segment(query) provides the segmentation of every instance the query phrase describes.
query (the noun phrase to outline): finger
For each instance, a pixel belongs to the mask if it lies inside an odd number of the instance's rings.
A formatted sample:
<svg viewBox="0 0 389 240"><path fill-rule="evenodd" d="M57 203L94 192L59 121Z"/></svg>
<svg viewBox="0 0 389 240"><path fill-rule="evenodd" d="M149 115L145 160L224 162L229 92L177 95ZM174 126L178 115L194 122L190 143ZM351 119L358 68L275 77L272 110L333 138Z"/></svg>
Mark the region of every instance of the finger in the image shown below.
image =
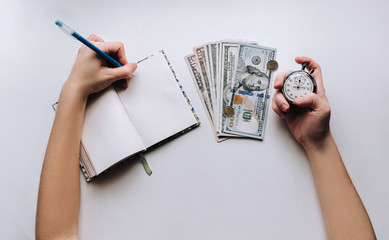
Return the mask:
<svg viewBox="0 0 389 240"><path fill-rule="evenodd" d="M113 57L123 65L126 65L128 62L126 58L124 47L123 43L119 42L103 42L105 43L101 43L98 45L102 47L100 48L109 55Z"/></svg>
<svg viewBox="0 0 389 240"><path fill-rule="evenodd" d="M274 86L275 89L281 89L283 85L283 83L287 75L291 72L293 71L285 71L287 72L283 72L277 75L275 79Z"/></svg>
<svg viewBox="0 0 389 240"><path fill-rule="evenodd" d="M87 40L97 42L104 42L104 40L96 35L92 34L87 38Z"/></svg>
<svg viewBox="0 0 389 240"><path fill-rule="evenodd" d="M312 109L313 110L318 109L320 106L321 100L318 95L314 94L315 93L311 93L306 95L305 95L294 100L294 103L298 106Z"/></svg>
<svg viewBox="0 0 389 240"><path fill-rule="evenodd" d="M307 62L307 64L306 68L309 70L314 69L316 71L318 70L319 71L321 70L320 65L317 63L312 59L308 57L302 56L300 56L295 58L296 63L301 64L304 62Z"/></svg>
<svg viewBox="0 0 389 240"><path fill-rule="evenodd" d="M278 108L283 112L285 113L289 111L290 109L290 105L283 95L279 90L274 96L273 99L273 101Z"/></svg>
<svg viewBox="0 0 389 240"><path fill-rule="evenodd" d="M122 79L117 81L113 83L115 85L123 88L127 88L129 83L130 78L126 78L128 79Z"/></svg>
<svg viewBox="0 0 389 240"><path fill-rule="evenodd" d="M272 108L275 113L281 118L285 118L286 116L286 114L282 112L276 104L274 100L272 102Z"/></svg>
<svg viewBox="0 0 389 240"><path fill-rule="evenodd" d="M308 57L302 56L300 57L296 57L295 59L296 63L301 64L304 62L307 62L307 66L306 67L308 71L312 70L313 69L314 71L312 75L315 80L316 80L317 84L317 92L319 95L324 94L324 87L322 78L322 74L320 65L312 59Z"/></svg>
<svg viewBox="0 0 389 240"><path fill-rule="evenodd" d="M129 83L129 78L125 79L119 81L121 81L121 84L123 88L127 88Z"/></svg>
<svg viewBox="0 0 389 240"><path fill-rule="evenodd" d="M108 68L108 67L104 69L104 73L105 79L111 83L116 82L114 81L125 79L129 79L133 73L134 73L137 67L138 66L134 63L129 63L131 64L127 64L121 67L115 68Z"/></svg>
<svg viewBox="0 0 389 240"><path fill-rule="evenodd" d="M128 79L124 79L120 80L120 84L121 84L123 88L127 88L129 83L130 78L126 78Z"/></svg>

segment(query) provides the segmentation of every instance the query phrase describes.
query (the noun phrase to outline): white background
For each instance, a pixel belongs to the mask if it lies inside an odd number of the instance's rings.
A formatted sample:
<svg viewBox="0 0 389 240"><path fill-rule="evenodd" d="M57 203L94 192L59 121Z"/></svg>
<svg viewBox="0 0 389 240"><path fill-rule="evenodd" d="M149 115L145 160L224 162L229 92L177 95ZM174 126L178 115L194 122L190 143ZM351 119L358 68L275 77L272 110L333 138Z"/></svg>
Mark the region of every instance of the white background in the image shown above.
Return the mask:
<svg viewBox="0 0 389 240"><path fill-rule="evenodd" d="M59 18L86 37L93 32L106 40L124 42L129 61L136 61L160 49L165 50L202 123L200 127L154 151L146 156L154 174L149 178L139 162L130 163L88 184L81 178L82 197L79 228L81 239L326 239L325 230L309 164L300 146L295 142L283 122L269 109L264 141L248 140L230 140L217 144L183 57L191 52L193 47L203 43L228 38L256 40L262 45L278 48L279 72L300 67L293 61L295 56L304 55L312 57L322 66L326 92L332 108L331 129L350 175L365 205L379 239L389 239L389 176L388 77L387 68L389 52L389 2L385 0L363 1L288 1L231 0L219 1L202 0L194 1L75 1L53 1L1 0L0 5L0 82L0 160L0 230L2 239L33 239L38 187L43 158L54 115L51 104L57 100L61 88L73 65L80 43L62 33L53 23Z"/></svg>

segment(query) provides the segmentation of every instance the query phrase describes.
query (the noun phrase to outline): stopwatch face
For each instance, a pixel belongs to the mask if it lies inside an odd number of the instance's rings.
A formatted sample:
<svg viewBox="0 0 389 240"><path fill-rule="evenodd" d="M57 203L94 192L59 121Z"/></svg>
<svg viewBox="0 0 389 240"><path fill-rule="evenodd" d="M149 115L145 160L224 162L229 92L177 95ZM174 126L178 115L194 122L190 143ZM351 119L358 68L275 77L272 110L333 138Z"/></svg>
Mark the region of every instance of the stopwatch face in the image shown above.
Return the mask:
<svg viewBox="0 0 389 240"><path fill-rule="evenodd" d="M296 86L303 86L305 82L305 78L301 76L296 76L294 79L294 84L295 82Z"/></svg>
<svg viewBox="0 0 389 240"><path fill-rule="evenodd" d="M284 81L284 86L283 84L282 92L285 97L288 101L293 102L295 99L305 95L309 93L316 92L316 83L314 79L308 72L301 70L297 71L296 71L289 74Z"/></svg>

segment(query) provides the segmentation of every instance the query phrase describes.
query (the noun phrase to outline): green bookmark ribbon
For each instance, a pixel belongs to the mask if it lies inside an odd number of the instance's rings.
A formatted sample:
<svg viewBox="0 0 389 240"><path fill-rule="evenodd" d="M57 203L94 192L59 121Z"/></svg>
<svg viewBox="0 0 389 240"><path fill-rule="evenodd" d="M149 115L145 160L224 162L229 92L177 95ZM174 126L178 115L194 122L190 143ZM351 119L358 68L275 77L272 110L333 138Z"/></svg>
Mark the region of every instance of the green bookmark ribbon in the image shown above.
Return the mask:
<svg viewBox="0 0 389 240"><path fill-rule="evenodd" d="M143 166L146 172L149 176L152 174L152 171L149 166L147 161L143 154L139 154L139 156L141 160Z"/></svg>

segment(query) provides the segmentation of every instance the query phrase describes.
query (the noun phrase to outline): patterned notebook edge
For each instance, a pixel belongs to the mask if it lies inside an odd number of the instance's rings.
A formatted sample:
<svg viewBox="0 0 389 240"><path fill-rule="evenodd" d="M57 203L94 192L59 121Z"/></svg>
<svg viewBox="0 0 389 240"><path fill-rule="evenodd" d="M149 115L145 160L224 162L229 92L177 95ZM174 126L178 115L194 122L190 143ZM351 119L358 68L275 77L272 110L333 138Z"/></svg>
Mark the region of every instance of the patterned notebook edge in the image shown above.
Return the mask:
<svg viewBox="0 0 389 240"><path fill-rule="evenodd" d="M191 103L179 80L177 77L175 72L167 56L164 51L165 50L161 50L158 52L162 53L176 81L186 100L189 107L190 107L193 114L197 122L197 124L200 124L200 120L197 115L192 104Z"/></svg>

